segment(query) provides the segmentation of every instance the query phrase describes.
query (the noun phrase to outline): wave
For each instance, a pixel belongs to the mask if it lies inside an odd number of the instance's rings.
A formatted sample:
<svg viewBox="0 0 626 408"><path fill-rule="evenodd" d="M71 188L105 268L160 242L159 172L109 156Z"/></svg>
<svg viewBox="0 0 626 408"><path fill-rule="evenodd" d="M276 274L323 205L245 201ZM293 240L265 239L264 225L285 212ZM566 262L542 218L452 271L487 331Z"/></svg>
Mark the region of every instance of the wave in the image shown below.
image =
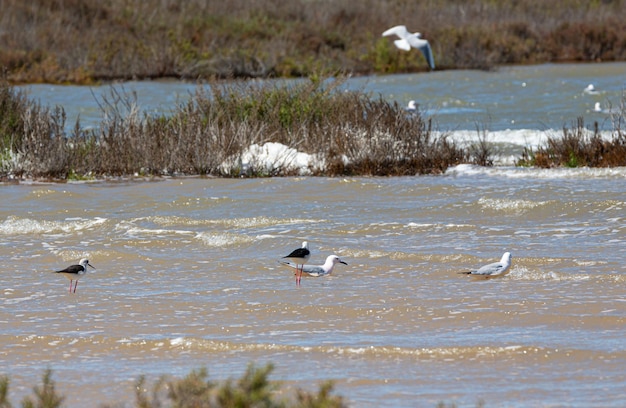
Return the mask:
<svg viewBox="0 0 626 408"><path fill-rule="evenodd" d="M69 218L63 221L57 221L39 220L28 218L22 218L14 216L10 216L0 224L0 234L9 235L34 234L48 234L71 233L103 225L107 222L106 218L96 217L92 219L74 218Z"/></svg>
<svg viewBox="0 0 626 408"><path fill-rule="evenodd" d="M516 265L512 267L510 272L507 277L514 280L531 281L556 281L579 282L587 281L594 282L605 282L626 283L626 275L617 273L598 274L596 273L575 273L561 272L557 270L535 269L537 268Z"/></svg>
<svg viewBox="0 0 626 408"><path fill-rule="evenodd" d="M195 235L195 238L199 240L207 246L212 247L222 247L235 245L239 245L249 243L256 241L256 238L248 235L232 233L220 232L200 232Z"/></svg>
<svg viewBox="0 0 626 408"><path fill-rule="evenodd" d="M484 176L493 177L537 179L622 179L626 178L626 167L600 168L566 168L546 169L506 166L501 166L485 167L467 164L463 164L448 168L444 175L449 176Z"/></svg>
<svg viewBox="0 0 626 408"><path fill-rule="evenodd" d="M534 201L526 199L505 199L503 198L499 199L483 198L478 199L478 205L484 210L488 210L506 213L510 213L521 214L542 207L547 206L554 202L546 201Z"/></svg>
<svg viewBox="0 0 626 408"><path fill-rule="evenodd" d="M149 217L141 217L119 222L115 227L121 233L132 238L148 239L155 238L161 238L169 236L188 236L201 242L206 246L219 247L250 243L260 239L270 238L274 237L270 232L276 227L317 223L321 220L290 218L266 217L257 217L206 219L197 219L189 217L173 216L151 216ZM262 229L261 235L256 231L250 235L247 230L255 230Z"/></svg>
<svg viewBox="0 0 626 408"><path fill-rule="evenodd" d="M215 219L195 219L187 217L175 216L152 216L148 217L135 219L134 221L146 220L162 226L171 226L175 225L192 226L212 226L236 228L252 228L267 227L283 225L308 224L320 222L320 220L306 219L267 217L263 216L257 217L248 217L229 219L225 218Z"/></svg>
<svg viewBox="0 0 626 408"><path fill-rule="evenodd" d="M0 336L3 344L21 347L26 344L45 354L60 347L69 353L89 350L93 354L104 354L114 352L140 354L147 352L248 353L266 352L273 353L309 353L340 356L352 356L370 359L395 359L399 358L460 360L469 361L482 359L486 357L502 359L535 358L545 361L557 360L578 361L587 361L591 359L616 360L626 360L626 350L604 351L516 344L506 345L443 346L435 347L401 347L390 345L377 345L347 346L331 345L305 346L290 344L266 343L250 343L187 337L182 337L151 339L131 337L127 338L112 338L99 335L91 335L80 337L75 337L56 335L28 335L24 336Z"/></svg>
<svg viewBox="0 0 626 408"><path fill-rule="evenodd" d="M490 143L504 145L510 145L534 149L546 144L548 138L560 137L562 134L562 129L548 129L544 130L526 129L507 129L498 131L487 131L484 135L481 130L480 134L474 130L456 130L449 133L446 133L450 139L462 145L470 144L482 139ZM614 132L609 131L600 132L601 137L606 140L612 140ZM594 134L590 130L588 134Z"/></svg>

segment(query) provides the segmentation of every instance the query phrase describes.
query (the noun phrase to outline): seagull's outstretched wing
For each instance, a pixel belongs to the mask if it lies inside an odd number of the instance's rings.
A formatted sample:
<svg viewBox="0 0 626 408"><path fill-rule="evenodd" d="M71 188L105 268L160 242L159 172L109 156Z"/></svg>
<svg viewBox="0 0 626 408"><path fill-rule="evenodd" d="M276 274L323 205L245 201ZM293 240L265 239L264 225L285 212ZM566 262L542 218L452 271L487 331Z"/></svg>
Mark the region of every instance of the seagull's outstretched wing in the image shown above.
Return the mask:
<svg viewBox="0 0 626 408"><path fill-rule="evenodd" d="M433 53L430 45L426 40L426 42L423 46L418 47L423 54L430 68L433 70L435 69L435 63Z"/></svg>
<svg viewBox="0 0 626 408"><path fill-rule="evenodd" d="M405 26L403 25L399 25L391 28L387 30L382 33L382 36L386 36L395 35L402 39L406 38L407 37L409 33Z"/></svg>

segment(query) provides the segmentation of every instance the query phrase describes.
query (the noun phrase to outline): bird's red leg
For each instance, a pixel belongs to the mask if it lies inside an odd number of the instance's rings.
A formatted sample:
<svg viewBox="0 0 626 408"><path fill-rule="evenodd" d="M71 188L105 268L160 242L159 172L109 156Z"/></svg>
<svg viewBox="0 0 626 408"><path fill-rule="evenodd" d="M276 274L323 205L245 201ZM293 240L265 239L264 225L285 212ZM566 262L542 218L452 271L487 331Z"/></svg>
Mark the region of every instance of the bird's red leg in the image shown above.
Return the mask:
<svg viewBox="0 0 626 408"><path fill-rule="evenodd" d="M297 282L298 286L299 286L301 282L301 278L303 269L303 265L300 265L302 266L298 269L298 273Z"/></svg>
<svg viewBox="0 0 626 408"><path fill-rule="evenodd" d="M69 293L71 293L72 285L72 280L70 280Z"/></svg>
<svg viewBox="0 0 626 408"><path fill-rule="evenodd" d="M74 294L76 292L76 288L78 283L78 279L75 283L74 288Z"/></svg>

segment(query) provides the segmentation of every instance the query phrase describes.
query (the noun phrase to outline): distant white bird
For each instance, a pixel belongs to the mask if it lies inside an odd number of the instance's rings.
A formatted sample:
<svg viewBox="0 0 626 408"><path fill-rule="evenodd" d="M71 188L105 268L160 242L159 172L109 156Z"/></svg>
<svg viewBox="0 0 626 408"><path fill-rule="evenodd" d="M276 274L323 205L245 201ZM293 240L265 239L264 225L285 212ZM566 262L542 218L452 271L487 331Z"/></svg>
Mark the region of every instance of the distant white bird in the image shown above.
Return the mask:
<svg viewBox="0 0 626 408"><path fill-rule="evenodd" d="M417 103L414 101L416 100L410 100L406 108L406 111L410 113L415 113L417 110Z"/></svg>
<svg viewBox="0 0 626 408"><path fill-rule="evenodd" d="M500 261L483 266L477 270L466 272L460 272L460 274L464 274L481 277L486 277L484 278L503 276L507 273L511 265L512 256L510 252L505 252L502 257Z"/></svg>
<svg viewBox="0 0 626 408"><path fill-rule="evenodd" d="M601 104L600 102L596 102L593 110L594 112L609 115L623 115L622 109L625 109L623 108L615 108L611 106L607 108L602 108Z"/></svg>
<svg viewBox="0 0 626 408"><path fill-rule="evenodd" d="M79 280L87 271L87 266L96 269L89 262L89 260L83 257L77 265L72 265L64 269L54 272L61 274L70 280L69 292L72 293L72 282L76 281L74 288L74 293L76 292L76 288Z"/></svg>
<svg viewBox="0 0 626 408"><path fill-rule="evenodd" d="M300 284L302 273L302 268L306 262L310 257L310 251L308 247L308 242L304 241L301 248L299 248L293 251L288 255L282 258L292 261L295 265L296 269L296 285ZM301 265L300 269L297 265Z"/></svg>
<svg viewBox="0 0 626 408"><path fill-rule="evenodd" d="M585 93L593 95L597 95L599 93L595 88L593 84L589 84L583 91Z"/></svg>
<svg viewBox="0 0 626 408"><path fill-rule="evenodd" d="M336 255L329 255L323 265L303 265L300 271L306 273L309 275L315 277L326 276L331 274L336 264L339 263L346 265L348 264L343 261ZM296 263L290 262L284 262L283 260L282 264L293 268L298 268Z"/></svg>
<svg viewBox="0 0 626 408"><path fill-rule="evenodd" d="M419 49L423 54L430 68L431 69L435 69L435 65L434 58L431 47L428 41L421 38L421 34L419 32L413 33L408 32L408 31L404 25L399 25L391 28L382 33L382 36L386 36L395 35L401 39L395 40L394 43L397 48L407 51L410 51L411 47Z"/></svg>

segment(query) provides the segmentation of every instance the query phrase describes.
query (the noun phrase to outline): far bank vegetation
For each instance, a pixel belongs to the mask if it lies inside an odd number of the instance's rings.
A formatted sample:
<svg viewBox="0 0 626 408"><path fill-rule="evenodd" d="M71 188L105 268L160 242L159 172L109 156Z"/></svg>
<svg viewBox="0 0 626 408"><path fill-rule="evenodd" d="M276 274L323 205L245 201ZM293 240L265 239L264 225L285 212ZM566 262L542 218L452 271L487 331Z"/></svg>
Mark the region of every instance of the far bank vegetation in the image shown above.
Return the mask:
<svg viewBox="0 0 626 408"><path fill-rule="evenodd" d="M576 0L468 0L416 1L358 0L284 0L174 1L152 0L137 1L117 0L2 0L0 4L0 67L6 68L11 83L92 83L103 81L172 77L192 80L218 78L308 77L317 72L332 74L342 72L357 75L424 71L428 69L421 54L398 52L390 39L380 37L384 29L403 23L412 31L418 31L431 42L438 69L492 69L500 65L570 62L626 61L626 8L621 0L584 1Z"/></svg>

